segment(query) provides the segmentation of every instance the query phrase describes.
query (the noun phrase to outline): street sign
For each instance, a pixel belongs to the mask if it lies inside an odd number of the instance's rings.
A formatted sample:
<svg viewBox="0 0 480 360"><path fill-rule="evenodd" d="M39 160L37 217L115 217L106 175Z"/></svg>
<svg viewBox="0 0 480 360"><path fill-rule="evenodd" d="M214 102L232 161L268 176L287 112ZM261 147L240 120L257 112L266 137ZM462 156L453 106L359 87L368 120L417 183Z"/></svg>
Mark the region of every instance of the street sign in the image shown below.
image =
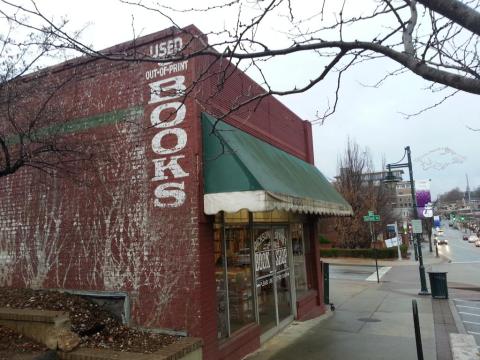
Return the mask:
<svg viewBox="0 0 480 360"><path fill-rule="evenodd" d="M431 203L427 203L424 208L423 212L423 216L426 218L430 218L433 217L433 205Z"/></svg>
<svg viewBox="0 0 480 360"><path fill-rule="evenodd" d="M379 222L380 220L380 215L375 215L373 211L368 211L368 215L364 216L363 217L363 221L366 222Z"/></svg>
<svg viewBox="0 0 480 360"><path fill-rule="evenodd" d="M416 234L422 234L422 221L420 220L411 220L413 233Z"/></svg>
<svg viewBox="0 0 480 360"><path fill-rule="evenodd" d="M368 222L378 222L380 221L380 217L379 215L376 215L372 216L363 216L363 221Z"/></svg>
<svg viewBox="0 0 480 360"><path fill-rule="evenodd" d="M396 237L392 237L394 238L391 238L384 240L385 244L387 248L395 247L400 245L400 240Z"/></svg>

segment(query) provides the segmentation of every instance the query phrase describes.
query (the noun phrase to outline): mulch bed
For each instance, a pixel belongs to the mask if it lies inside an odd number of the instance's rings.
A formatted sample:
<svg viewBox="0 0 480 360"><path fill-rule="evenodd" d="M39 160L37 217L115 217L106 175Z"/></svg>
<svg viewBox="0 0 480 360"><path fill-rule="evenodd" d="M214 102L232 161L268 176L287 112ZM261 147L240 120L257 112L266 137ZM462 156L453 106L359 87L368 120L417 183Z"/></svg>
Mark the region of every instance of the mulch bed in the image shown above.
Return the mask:
<svg viewBox="0 0 480 360"><path fill-rule="evenodd" d="M27 353L41 351L45 351L46 347L42 344L40 344L21 335L9 329L10 328L0 326L0 351L11 351L16 352Z"/></svg>
<svg viewBox="0 0 480 360"><path fill-rule="evenodd" d="M123 351L146 353L152 353L176 341L178 337L148 332L131 328L124 325L105 309L87 299L80 296L56 291L22 289L0 288L0 307L7 307L14 308L65 311L69 312L72 325L70 329L81 337L80 347L101 348ZM0 332L0 350L4 340Z"/></svg>

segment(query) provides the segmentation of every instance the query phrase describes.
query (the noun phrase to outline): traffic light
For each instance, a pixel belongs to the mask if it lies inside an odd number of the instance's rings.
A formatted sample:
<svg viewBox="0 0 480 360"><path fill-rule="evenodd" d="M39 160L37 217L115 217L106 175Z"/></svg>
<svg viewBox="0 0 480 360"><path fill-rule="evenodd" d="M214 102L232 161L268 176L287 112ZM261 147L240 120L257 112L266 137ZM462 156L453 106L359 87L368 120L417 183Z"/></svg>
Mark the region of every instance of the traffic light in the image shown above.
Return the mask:
<svg viewBox="0 0 480 360"><path fill-rule="evenodd" d="M464 221L465 217L464 219L464 216L461 216L460 219L462 221Z"/></svg>

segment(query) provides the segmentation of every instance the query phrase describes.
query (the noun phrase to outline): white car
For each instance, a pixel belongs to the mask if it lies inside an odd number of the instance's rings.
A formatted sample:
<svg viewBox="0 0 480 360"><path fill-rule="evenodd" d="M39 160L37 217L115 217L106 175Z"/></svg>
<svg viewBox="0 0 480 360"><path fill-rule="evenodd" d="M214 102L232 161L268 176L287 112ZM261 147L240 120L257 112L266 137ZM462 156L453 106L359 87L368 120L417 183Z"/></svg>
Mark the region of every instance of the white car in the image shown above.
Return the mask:
<svg viewBox="0 0 480 360"><path fill-rule="evenodd" d="M444 238L440 238L438 241L438 245L448 245L448 240Z"/></svg>
<svg viewBox="0 0 480 360"><path fill-rule="evenodd" d="M480 240L477 240L475 243L476 248L477 247L480 247Z"/></svg>
<svg viewBox="0 0 480 360"><path fill-rule="evenodd" d="M478 236L474 235L470 235L468 239L469 244L470 243L474 243L479 240Z"/></svg>

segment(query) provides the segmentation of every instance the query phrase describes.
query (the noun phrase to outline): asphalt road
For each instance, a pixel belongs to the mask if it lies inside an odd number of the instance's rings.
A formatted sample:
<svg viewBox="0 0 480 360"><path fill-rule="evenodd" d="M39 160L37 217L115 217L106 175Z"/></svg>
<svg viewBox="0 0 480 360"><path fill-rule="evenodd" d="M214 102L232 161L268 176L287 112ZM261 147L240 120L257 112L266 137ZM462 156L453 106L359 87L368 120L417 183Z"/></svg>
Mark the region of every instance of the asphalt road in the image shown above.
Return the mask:
<svg viewBox="0 0 480 360"><path fill-rule="evenodd" d="M445 231L444 235L438 237L448 239L448 245L439 245L439 254L440 254L450 259L452 263L480 263L480 247L475 247L474 243L467 243L469 242L461 239L464 234L462 231L451 228L449 228L448 225L444 227ZM468 231L466 235L471 235Z"/></svg>
<svg viewBox="0 0 480 360"><path fill-rule="evenodd" d="M480 301L460 299L456 298L452 300L459 315L465 329L467 333L473 335L478 345L480 345Z"/></svg>
<svg viewBox="0 0 480 360"><path fill-rule="evenodd" d="M480 302L478 292L480 284L480 248L471 243L462 239L464 234L470 235L469 231L465 232L451 228L446 225L444 236L439 236L448 239L448 245L440 245L438 253L450 259L450 262L436 267L436 271L447 271L448 277L449 287L453 287L454 293L451 298L461 321L467 333L473 335L478 345L480 345ZM465 291L455 291L456 288L460 289L465 288Z"/></svg>

